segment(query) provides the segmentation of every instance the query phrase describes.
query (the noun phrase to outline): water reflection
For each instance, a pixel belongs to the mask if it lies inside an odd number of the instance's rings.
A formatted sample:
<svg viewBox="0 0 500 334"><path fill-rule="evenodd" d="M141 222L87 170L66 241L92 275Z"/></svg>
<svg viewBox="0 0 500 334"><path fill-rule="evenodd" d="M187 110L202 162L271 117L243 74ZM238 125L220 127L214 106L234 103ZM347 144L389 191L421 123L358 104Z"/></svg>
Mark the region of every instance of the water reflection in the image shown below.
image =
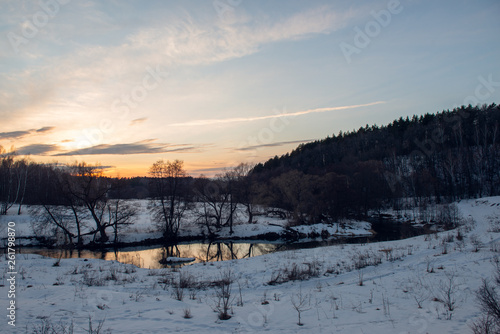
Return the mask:
<svg viewBox="0 0 500 334"><path fill-rule="evenodd" d="M179 244L147 249L141 248L126 248L118 250L97 251L83 250L34 249L22 249L20 253L33 253L49 257L58 258L88 258L108 260L113 260L124 263L132 264L138 267L144 268L157 269L174 266L183 265L179 263L171 263L165 264L164 260L170 257L181 258L196 258L191 263L222 261L247 258L267 254L277 251L281 247L277 244L263 243L251 244L253 243L218 242L220 243L205 243Z"/></svg>
<svg viewBox="0 0 500 334"><path fill-rule="evenodd" d="M369 237L359 237L322 239L297 242L265 242L255 243L226 241L226 242L180 244L166 246L123 248L116 250L99 251L77 250L37 249L30 248L20 249L20 253L34 253L55 258L91 258L107 260L113 260L134 265L143 268L159 269L167 267L178 266L195 263L232 260L252 257L285 250L312 248L343 244L344 243L364 243L402 239L422 234L426 232L424 228L416 228L408 224L396 223L381 219L374 219L370 221L376 234ZM193 258L196 260L188 263L165 263L165 259L170 257L183 258Z"/></svg>

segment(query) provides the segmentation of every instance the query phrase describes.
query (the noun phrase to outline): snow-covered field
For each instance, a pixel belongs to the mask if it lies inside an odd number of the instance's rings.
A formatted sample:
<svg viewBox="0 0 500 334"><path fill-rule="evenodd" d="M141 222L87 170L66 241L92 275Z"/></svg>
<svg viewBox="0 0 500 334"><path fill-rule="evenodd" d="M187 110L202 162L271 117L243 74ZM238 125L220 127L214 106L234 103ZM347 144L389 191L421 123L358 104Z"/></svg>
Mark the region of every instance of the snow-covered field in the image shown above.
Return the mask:
<svg viewBox="0 0 500 334"><path fill-rule="evenodd" d="M77 259L58 260L37 255L16 254L16 328L8 325L9 282L8 263L4 255L0 261L0 304L4 314L1 319L0 332L31 333L49 326L67 329L73 323L73 333L88 333L90 318L94 329L103 320L101 332L124 333L251 333L256 332L289 333L471 333L469 323L480 314L474 295L483 278L491 277L494 267L492 262L500 252L500 223L500 197L459 202L458 207L466 223L457 230L403 240L362 245L354 244L281 252L240 260L195 264L178 269L143 269L113 261ZM229 320L219 320L216 312L221 284L212 284L228 274L229 270L232 277ZM445 291L449 291L448 302L451 312L446 306ZM302 326L297 325L300 309ZM184 318L188 312L192 318Z"/></svg>

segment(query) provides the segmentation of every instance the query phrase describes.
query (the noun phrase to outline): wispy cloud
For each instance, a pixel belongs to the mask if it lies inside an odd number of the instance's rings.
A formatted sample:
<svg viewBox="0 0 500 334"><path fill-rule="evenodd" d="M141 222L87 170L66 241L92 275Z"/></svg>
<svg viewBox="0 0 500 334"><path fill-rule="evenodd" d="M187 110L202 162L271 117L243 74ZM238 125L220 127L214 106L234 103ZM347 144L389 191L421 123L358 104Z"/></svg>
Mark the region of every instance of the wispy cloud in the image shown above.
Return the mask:
<svg viewBox="0 0 500 334"><path fill-rule="evenodd" d="M229 168L227 167L209 167L211 168L206 167L208 168L204 168L194 169L190 171L196 174L206 174L211 175L223 172L227 170Z"/></svg>
<svg viewBox="0 0 500 334"><path fill-rule="evenodd" d="M146 117L141 118L135 119L130 122L130 125L135 125L145 122L148 118Z"/></svg>
<svg viewBox="0 0 500 334"><path fill-rule="evenodd" d="M35 131L38 133L50 132L56 128L52 126L45 126L47 127L43 127Z"/></svg>
<svg viewBox="0 0 500 334"><path fill-rule="evenodd" d="M260 16L259 20L242 17L228 24L204 24L196 21L187 14L178 18L167 25L143 29L133 34L128 37L127 48L149 50L154 51L153 53L178 64L204 64L242 57L259 51L260 47L266 44L281 41L303 39L315 34L332 32L344 26L353 17L353 13L336 11L328 6L320 6L315 8L289 16L275 22L270 22Z"/></svg>
<svg viewBox="0 0 500 334"><path fill-rule="evenodd" d="M248 146L234 149L237 151L249 151L261 148L270 147L277 147L286 145L291 144L296 144L308 142L313 141L313 139L308 139L304 140L284 141L271 143L263 144L260 145Z"/></svg>
<svg viewBox="0 0 500 334"><path fill-rule="evenodd" d="M106 15L105 6L85 6L76 1L64 7L64 14L59 17L60 29L50 30L55 39L78 40L77 47L67 48L57 57L48 56L46 49L37 47L46 43L30 43L30 48L43 56L28 69L14 68L0 79L0 109L9 110L3 120L15 119L22 115L39 118L55 115L62 115L57 120L58 124L73 126L72 119L79 116L89 122L89 112L102 113L96 106L110 105L116 97L129 92L145 74L145 66L159 66L165 70L184 65L205 65L243 57L259 52L263 46L282 41L306 39L318 34L329 33L345 25L354 15L350 12L337 11L326 5L307 10L293 13L274 20L270 17L253 16L239 18L229 24L222 24L209 2L210 11L202 21L187 11L166 10L161 6L164 12L157 14L168 18L134 25L129 29L117 29L104 23L114 21ZM85 43L89 36L99 35L99 39L115 29L113 43ZM98 19L96 31L93 24L81 21L81 17ZM49 34L38 34L37 39ZM42 111L33 115L32 110ZM64 31L75 35L70 37ZM13 29L18 27L8 26Z"/></svg>
<svg viewBox="0 0 500 334"><path fill-rule="evenodd" d="M47 155L47 153L52 152L59 150L59 146L58 145L48 144L31 144L33 145L24 146L16 150L17 153L21 155Z"/></svg>
<svg viewBox="0 0 500 334"><path fill-rule="evenodd" d="M103 144L81 149L55 154L54 156L90 155L121 155L144 154L150 154L172 152L188 152L196 150L198 148L192 145L176 145L161 143L153 143L154 140L146 140L138 142L123 144Z"/></svg>
<svg viewBox="0 0 500 334"><path fill-rule="evenodd" d="M44 128L36 129L25 130L6 132L1 132L0 135L0 139L17 139L36 133L41 133L48 132L52 131L55 127L42 127Z"/></svg>
<svg viewBox="0 0 500 334"><path fill-rule="evenodd" d="M10 132L4 132L0 133L0 139L17 139L26 136L30 134L30 131L14 131Z"/></svg>
<svg viewBox="0 0 500 334"><path fill-rule="evenodd" d="M314 113L320 113L358 108L371 106L385 103L383 100L375 102L364 104L334 107L318 108L301 111L290 113L283 113L270 115L251 117L225 118L227 119L212 119L196 120L187 122L170 124L172 126L188 126L186 127L195 126L202 126L220 124L234 123L245 122L250 122L269 119L275 118L288 117L292 117L301 116Z"/></svg>

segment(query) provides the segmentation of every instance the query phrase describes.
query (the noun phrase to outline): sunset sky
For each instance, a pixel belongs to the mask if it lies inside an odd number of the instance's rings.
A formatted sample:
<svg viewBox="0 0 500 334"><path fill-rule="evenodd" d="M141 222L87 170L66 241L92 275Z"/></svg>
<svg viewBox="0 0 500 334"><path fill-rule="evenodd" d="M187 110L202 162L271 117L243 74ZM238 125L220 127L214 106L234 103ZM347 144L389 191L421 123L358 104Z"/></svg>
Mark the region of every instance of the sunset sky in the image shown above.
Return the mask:
<svg viewBox="0 0 500 334"><path fill-rule="evenodd" d="M177 1L81 1L73 0L11 1L1 0L0 5L0 145L39 162L73 162L77 160L105 165L109 176L146 175L149 167L157 160L183 160L190 175L212 174L241 162L255 163L288 152L301 143L374 124L383 125L401 116L440 111L464 104L500 103L500 1L426 1L422 0L360 1L284 1L239 0Z"/></svg>

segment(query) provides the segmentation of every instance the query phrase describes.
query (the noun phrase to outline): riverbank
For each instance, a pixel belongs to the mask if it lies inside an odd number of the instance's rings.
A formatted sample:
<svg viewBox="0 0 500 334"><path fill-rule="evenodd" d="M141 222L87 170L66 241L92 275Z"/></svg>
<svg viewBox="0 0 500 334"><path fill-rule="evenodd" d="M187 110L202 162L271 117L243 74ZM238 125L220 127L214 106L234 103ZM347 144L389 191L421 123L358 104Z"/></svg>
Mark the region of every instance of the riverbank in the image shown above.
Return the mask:
<svg viewBox="0 0 500 334"><path fill-rule="evenodd" d="M132 200L127 203L137 208L137 215L132 219L132 224L120 227L117 240L115 242L111 227L108 230L109 241L105 243L95 243L90 235L84 235L82 249L96 249L110 247L118 247L116 248L170 244L174 242L235 241L245 241L260 240L273 241L277 240L294 241L308 239L340 237L341 238L367 236L373 235L371 224L363 221L348 220L341 223L289 226L289 220L268 213L263 209L255 214L253 223L249 224L247 215L243 208L236 210L235 221L232 230L227 226L212 230L213 234L209 234L203 224L197 223L198 219L196 210L187 211L176 240L165 239L156 223L152 219L148 207L148 200ZM74 246L68 245L64 236L53 225L47 224L42 228L39 226L34 229L33 218L29 214L31 207L25 207L22 215L12 214L18 210L11 210L11 214L4 216L0 216L0 247L4 246L7 236L4 232L5 227L10 220L16 224L16 234L18 245L28 247L69 248ZM82 235L91 231L92 222L88 221L83 224Z"/></svg>

